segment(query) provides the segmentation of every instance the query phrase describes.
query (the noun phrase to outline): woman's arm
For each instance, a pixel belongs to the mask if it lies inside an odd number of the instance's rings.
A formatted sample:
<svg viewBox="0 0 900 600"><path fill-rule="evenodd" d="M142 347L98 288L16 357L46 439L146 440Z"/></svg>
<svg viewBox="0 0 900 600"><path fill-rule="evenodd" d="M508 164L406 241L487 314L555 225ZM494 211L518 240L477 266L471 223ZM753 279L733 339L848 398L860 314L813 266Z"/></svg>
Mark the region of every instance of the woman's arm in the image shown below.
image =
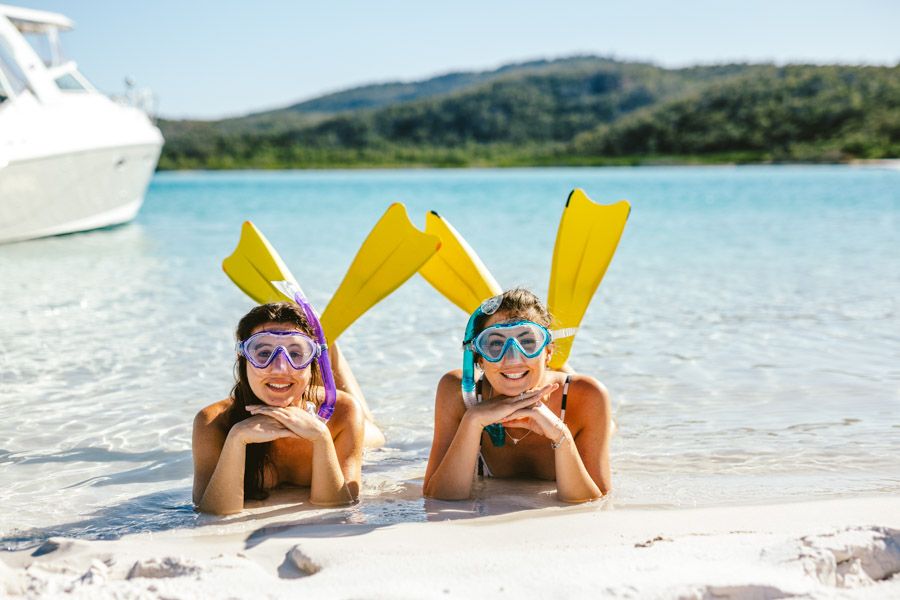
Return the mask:
<svg viewBox="0 0 900 600"><path fill-rule="evenodd" d="M610 490L609 452L610 422L610 404L608 394L603 386L592 377L573 375L570 386L569 421L576 433L574 437L568 426L543 403L522 409L508 416L502 422L509 426L525 427L547 438L555 446L554 457L558 495L561 500L567 502L581 502L599 498Z"/></svg>
<svg viewBox="0 0 900 600"><path fill-rule="evenodd" d="M357 499L360 485L364 427L364 412L350 395L339 391L335 411L327 425L314 416L297 407L280 408L263 405L248 406L248 410L253 414L270 417L280 423L295 435L309 441L312 445L312 457L310 491L310 503L329 506L351 503Z"/></svg>
<svg viewBox="0 0 900 600"><path fill-rule="evenodd" d="M214 405L197 413L194 421L192 443L194 466L193 501L200 511L216 514L230 514L242 511L244 502L244 480L246 449L247 443L260 443L283 437L289 437L294 435L278 422L266 417L251 417L238 423L226 433L220 422L226 416Z"/></svg>
<svg viewBox="0 0 900 600"><path fill-rule="evenodd" d="M334 428L334 438L331 431L326 428L326 435L313 444L313 458L310 502L319 505L339 505L354 502L358 499L360 488L362 455L364 446L365 412L349 395L339 393L344 399L339 398L338 407L328 424Z"/></svg>
<svg viewBox="0 0 900 600"><path fill-rule="evenodd" d="M435 402L435 420L433 440L423 485L423 494L427 497L450 500L467 498L470 494L479 449L482 428L466 411L460 395L460 376L457 370L443 376L438 385Z"/></svg>
<svg viewBox="0 0 900 600"><path fill-rule="evenodd" d="M611 490L611 478L609 460L610 422L611 411L609 394L603 385L591 377L580 376L574 379L570 385L572 421L576 432L574 437L567 426L560 433L560 445L554 451L558 495L561 500L568 502L579 502L597 499Z"/></svg>
<svg viewBox="0 0 900 600"><path fill-rule="evenodd" d="M523 407L538 403L541 396L556 388L556 384L529 392L515 398L499 397L490 402L481 403L467 410L461 398L460 385L460 371L453 371L442 378L438 386L435 404L435 431L423 487L423 494L427 497L448 500L464 499L470 495L480 445L481 433L484 427L499 420Z"/></svg>

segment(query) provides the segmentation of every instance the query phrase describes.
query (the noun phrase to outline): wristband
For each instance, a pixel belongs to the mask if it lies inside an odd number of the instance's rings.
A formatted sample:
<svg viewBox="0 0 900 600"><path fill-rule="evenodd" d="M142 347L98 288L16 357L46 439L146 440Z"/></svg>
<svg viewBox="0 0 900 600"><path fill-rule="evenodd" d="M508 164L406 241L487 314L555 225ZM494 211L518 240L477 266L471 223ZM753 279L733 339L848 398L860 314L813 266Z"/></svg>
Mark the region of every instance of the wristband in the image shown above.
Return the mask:
<svg viewBox="0 0 900 600"><path fill-rule="evenodd" d="M558 449L561 445L566 437L567 429L564 424L560 429L560 435L558 439L550 444L552 449Z"/></svg>

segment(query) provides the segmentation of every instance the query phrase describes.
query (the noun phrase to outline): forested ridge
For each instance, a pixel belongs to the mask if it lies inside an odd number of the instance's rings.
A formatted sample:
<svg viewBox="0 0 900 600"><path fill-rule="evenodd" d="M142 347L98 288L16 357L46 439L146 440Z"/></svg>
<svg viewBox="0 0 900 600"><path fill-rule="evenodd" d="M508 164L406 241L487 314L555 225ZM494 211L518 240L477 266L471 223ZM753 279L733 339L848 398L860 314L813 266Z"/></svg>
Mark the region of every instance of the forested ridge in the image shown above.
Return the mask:
<svg viewBox="0 0 900 600"><path fill-rule="evenodd" d="M454 73L418 82L368 85L336 93L277 110L217 121L160 121L167 142L160 161L160 169L299 168L424 166L500 166L799 161L824 162L900 156L900 67L740 64L667 69L650 64L587 57L513 64L490 72Z"/></svg>

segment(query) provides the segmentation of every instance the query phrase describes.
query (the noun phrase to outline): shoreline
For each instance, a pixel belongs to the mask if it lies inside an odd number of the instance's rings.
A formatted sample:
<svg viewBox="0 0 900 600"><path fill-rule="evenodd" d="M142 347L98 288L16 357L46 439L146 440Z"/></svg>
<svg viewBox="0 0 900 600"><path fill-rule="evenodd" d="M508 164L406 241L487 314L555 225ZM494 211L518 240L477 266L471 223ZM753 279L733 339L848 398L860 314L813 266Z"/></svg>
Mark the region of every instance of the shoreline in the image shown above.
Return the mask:
<svg viewBox="0 0 900 600"><path fill-rule="evenodd" d="M770 160L748 161L712 161L694 160L687 156L684 160L640 159L603 162L563 162L556 164L541 163L527 164L487 164L455 165L409 163L395 164L363 164L353 165L342 163L295 166L270 167L249 165L224 168L209 167L185 168L158 168L153 174L228 173L257 172L297 172L344 171L350 172L365 171L454 171L501 170L505 171L534 169L539 170L559 169L669 167L674 168L719 167L798 166L845 166L883 168L900 171L900 158L872 159L853 159L838 161L774 161Z"/></svg>
<svg viewBox="0 0 900 600"><path fill-rule="evenodd" d="M900 595L900 499L880 496L759 505L688 509L614 509L600 503L570 507L548 507L475 518L424 523L409 522L385 526L308 520L300 525L291 510L252 509L230 518L211 520L201 527L131 535L110 542L53 538L36 549L5 553L0 558L1 591L12 597L272 597L459 598L499 593L511 597L577 597L742 598L809 597L874 598Z"/></svg>

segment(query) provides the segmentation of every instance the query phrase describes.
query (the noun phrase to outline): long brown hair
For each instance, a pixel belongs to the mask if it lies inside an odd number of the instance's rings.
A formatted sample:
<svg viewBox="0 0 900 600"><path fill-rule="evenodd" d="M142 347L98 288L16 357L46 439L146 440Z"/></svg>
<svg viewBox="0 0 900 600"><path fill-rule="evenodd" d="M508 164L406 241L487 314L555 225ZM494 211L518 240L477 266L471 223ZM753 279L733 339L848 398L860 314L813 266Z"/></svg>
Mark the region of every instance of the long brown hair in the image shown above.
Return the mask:
<svg viewBox="0 0 900 600"><path fill-rule="evenodd" d="M275 323L288 325L313 337L314 332L302 309L295 304L283 302L260 305L250 310L239 322L236 331L236 337L238 341L246 340L258 326L267 323ZM264 477L266 465L270 463L269 453L271 446L271 442L255 444L247 444L246 449L244 484L244 499L265 499L268 495L264 488ZM247 405L264 404L252 391L247 378L247 359L239 353L235 367L235 384L231 392L233 401L229 414L229 429L239 422L252 416L246 409ZM311 365L311 378L309 384L303 394L302 401L318 404L314 391L322 382L317 359Z"/></svg>

